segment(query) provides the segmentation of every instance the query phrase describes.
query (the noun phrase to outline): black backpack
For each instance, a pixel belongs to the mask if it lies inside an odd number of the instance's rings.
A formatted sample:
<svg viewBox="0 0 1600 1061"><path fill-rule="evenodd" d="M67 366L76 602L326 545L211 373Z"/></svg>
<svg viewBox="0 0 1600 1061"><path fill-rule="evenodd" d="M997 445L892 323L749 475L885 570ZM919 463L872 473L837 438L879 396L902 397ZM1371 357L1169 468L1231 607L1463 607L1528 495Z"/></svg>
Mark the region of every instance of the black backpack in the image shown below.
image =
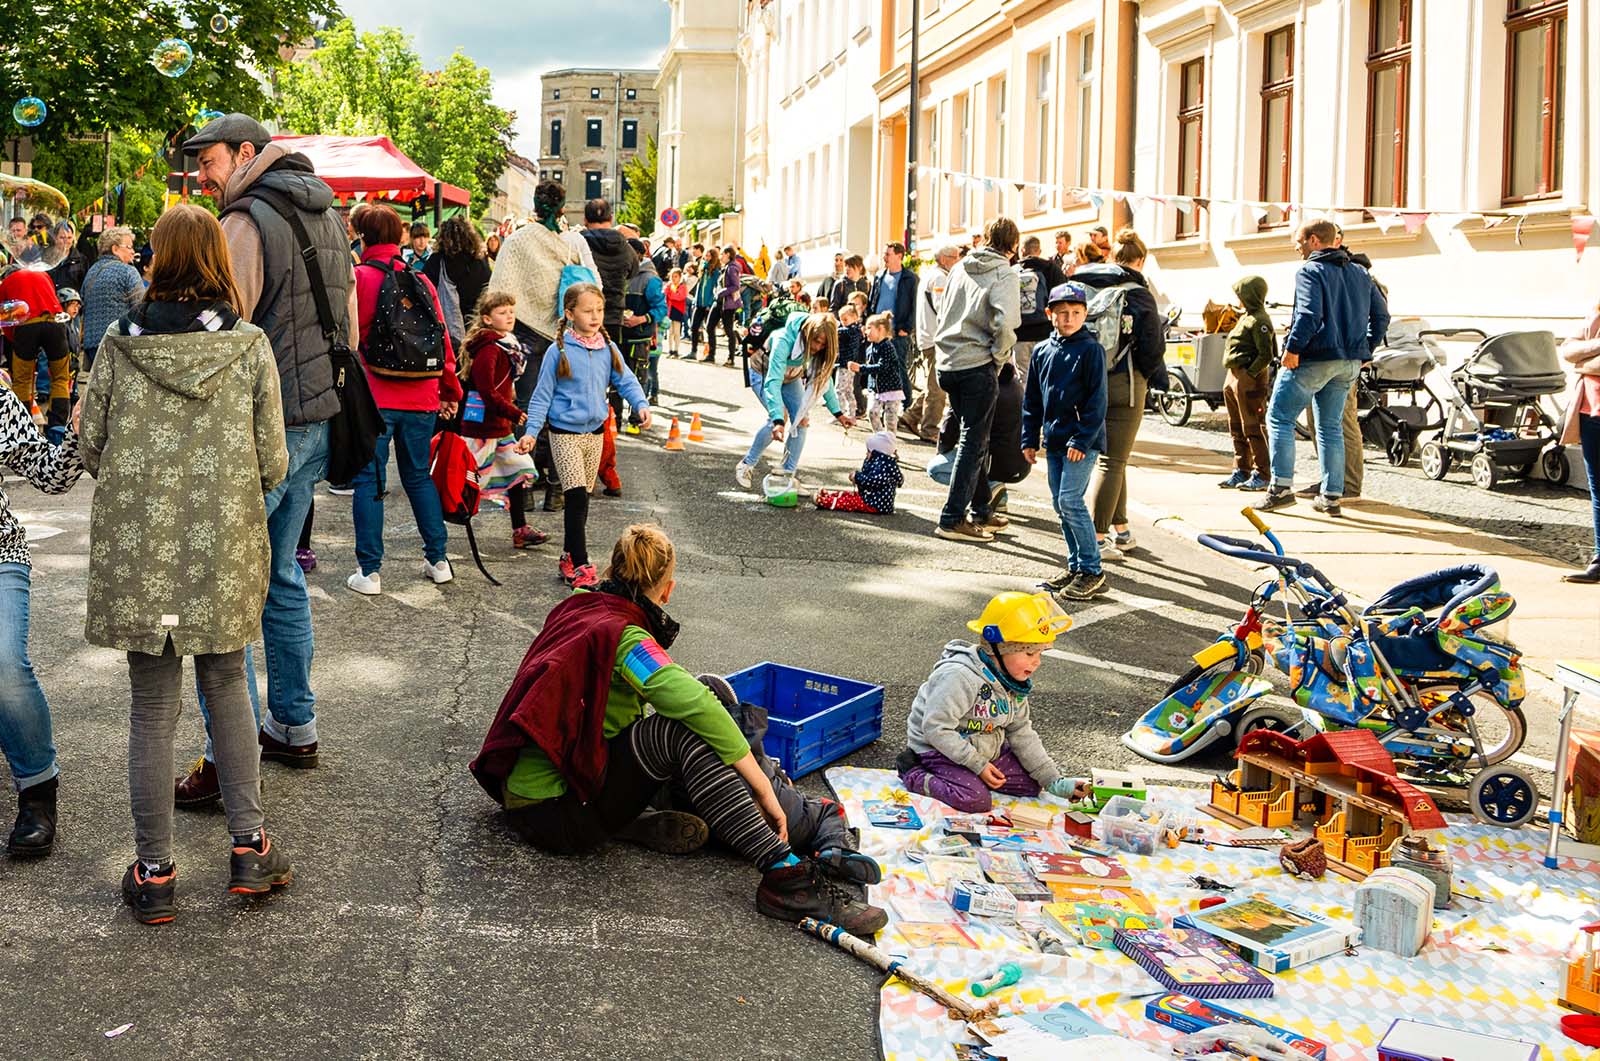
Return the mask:
<svg viewBox="0 0 1600 1061"><path fill-rule="evenodd" d="M756 315L747 331L746 344L752 351L764 348L771 336L783 328L791 315L798 313L808 313L803 304L786 296L778 296L765 308Z"/></svg>
<svg viewBox="0 0 1600 1061"><path fill-rule="evenodd" d="M1015 268L1019 279L1020 289L1021 326L1036 325L1045 325L1049 324L1047 281L1042 273L1019 263Z"/></svg>
<svg viewBox="0 0 1600 1061"><path fill-rule="evenodd" d="M362 354L368 368L375 376L400 380L436 379L443 373L445 362L445 327L422 276L395 257L386 265L376 262L360 263L385 272L374 313L364 340Z"/></svg>

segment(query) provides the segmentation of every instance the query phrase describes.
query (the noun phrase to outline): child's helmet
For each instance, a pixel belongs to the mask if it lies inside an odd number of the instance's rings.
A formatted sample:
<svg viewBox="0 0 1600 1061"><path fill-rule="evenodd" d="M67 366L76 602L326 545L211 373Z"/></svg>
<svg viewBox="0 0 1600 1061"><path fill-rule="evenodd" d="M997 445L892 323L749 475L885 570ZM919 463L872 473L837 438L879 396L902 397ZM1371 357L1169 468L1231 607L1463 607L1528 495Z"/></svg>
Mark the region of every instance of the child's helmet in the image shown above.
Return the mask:
<svg viewBox="0 0 1600 1061"><path fill-rule="evenodd" d="M989 645L996 646L1006 643L1022 645L1047 645L1053 643L1056 637L1071 627L1072 621L1048 593L1005 592L997 595L990 600L979 618L968 623L969 629L980 634Z"/></svg>

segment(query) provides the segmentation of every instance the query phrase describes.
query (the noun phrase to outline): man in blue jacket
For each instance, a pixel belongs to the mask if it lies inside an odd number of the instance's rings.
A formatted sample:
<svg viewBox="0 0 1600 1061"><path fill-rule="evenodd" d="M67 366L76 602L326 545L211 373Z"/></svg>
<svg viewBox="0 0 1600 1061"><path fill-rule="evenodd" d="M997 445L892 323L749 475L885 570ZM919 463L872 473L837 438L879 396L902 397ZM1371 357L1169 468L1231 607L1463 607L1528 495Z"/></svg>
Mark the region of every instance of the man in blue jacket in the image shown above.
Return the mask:
<svg viewBox="0 0 1600 1061"><path fill-rule="evenodd" d="M907 250L900 242L890 242L883 248L884 269L874 278L868 293L868 315L883 312L892 313L894 318L893 339L903 364L909 364L908 354L911 337L915 330L919 275L902 267Z"/></svg>
<svg viewBox="0 0 1600 1061"><path fill-rule="evenodd" d="M1268 434L1273 482L1258 509L1267 510L1294 505L1293 480L1295 452L1294 423L1308 405L1315 403L1319 458L1322 470L1321 495L1312 504L1317 511L1338 517L1344 486L1344 441L1341 422L1344 403L1361 364L1384 339L1390 318L1384 297L1366 269L1355 263L1340 245L1340 229L1329 220L1315 220L1299 227L1294 241L1306 263L1297 273L1291 322L1284 344L1285 353L1268 407Z"/></svg>

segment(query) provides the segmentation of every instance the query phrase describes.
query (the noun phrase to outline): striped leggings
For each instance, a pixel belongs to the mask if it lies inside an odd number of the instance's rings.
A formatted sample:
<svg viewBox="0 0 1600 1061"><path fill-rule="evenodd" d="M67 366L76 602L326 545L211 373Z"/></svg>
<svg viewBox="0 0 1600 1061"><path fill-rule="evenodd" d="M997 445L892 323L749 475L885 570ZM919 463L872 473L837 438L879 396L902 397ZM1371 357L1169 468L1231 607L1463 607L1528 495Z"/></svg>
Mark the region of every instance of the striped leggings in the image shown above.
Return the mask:
<svg viewBox="0 0 1600 1061"><path fill-rule="evenodd" d="M761 869L789 855L789 849L765 821L742 778L706 742L682 723L654 713L627 727L608 741L608 763L601 790L587 803L580 802L574 793L508 812L513 827L533 845L562 855L592 851L642 813L664 784L674 780L687 792L693 812L704 819L715 838Z"/></svg>

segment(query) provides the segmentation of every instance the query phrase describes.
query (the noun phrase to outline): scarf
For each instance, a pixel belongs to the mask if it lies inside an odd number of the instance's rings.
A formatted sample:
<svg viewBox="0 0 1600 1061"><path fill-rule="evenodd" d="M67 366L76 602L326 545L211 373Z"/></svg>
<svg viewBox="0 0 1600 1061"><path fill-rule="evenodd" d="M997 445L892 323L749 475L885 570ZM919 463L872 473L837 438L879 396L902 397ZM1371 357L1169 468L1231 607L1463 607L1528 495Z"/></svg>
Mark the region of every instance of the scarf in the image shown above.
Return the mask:
<svg viewBox="0 0 1600 1061"><path fill-rule="evenodd" d="M607 578L598 585L597 592L623 597L638 606L645 616L648 631L663 650L669 650L680 632L680 624L668 616L662 607L636 589L614 578Z"/></svg>
<svg viewBox="0 0 1600 1061"><path fill-rule="evenodd" d="M1014 695L1025 696L1031 692L1031 679L1019 681L1011 677L997 653L992 653L985 648L979 652L985 663L1005 689Z"/></svg>
<svg viewBox="0 0 1600 1061"><path fill-rule="evenodd" d="M568 333L577 344L585 349L594 350L604 349L607 344L603 332L596 332L591 336L585 337L569 329Z"/></svg>

